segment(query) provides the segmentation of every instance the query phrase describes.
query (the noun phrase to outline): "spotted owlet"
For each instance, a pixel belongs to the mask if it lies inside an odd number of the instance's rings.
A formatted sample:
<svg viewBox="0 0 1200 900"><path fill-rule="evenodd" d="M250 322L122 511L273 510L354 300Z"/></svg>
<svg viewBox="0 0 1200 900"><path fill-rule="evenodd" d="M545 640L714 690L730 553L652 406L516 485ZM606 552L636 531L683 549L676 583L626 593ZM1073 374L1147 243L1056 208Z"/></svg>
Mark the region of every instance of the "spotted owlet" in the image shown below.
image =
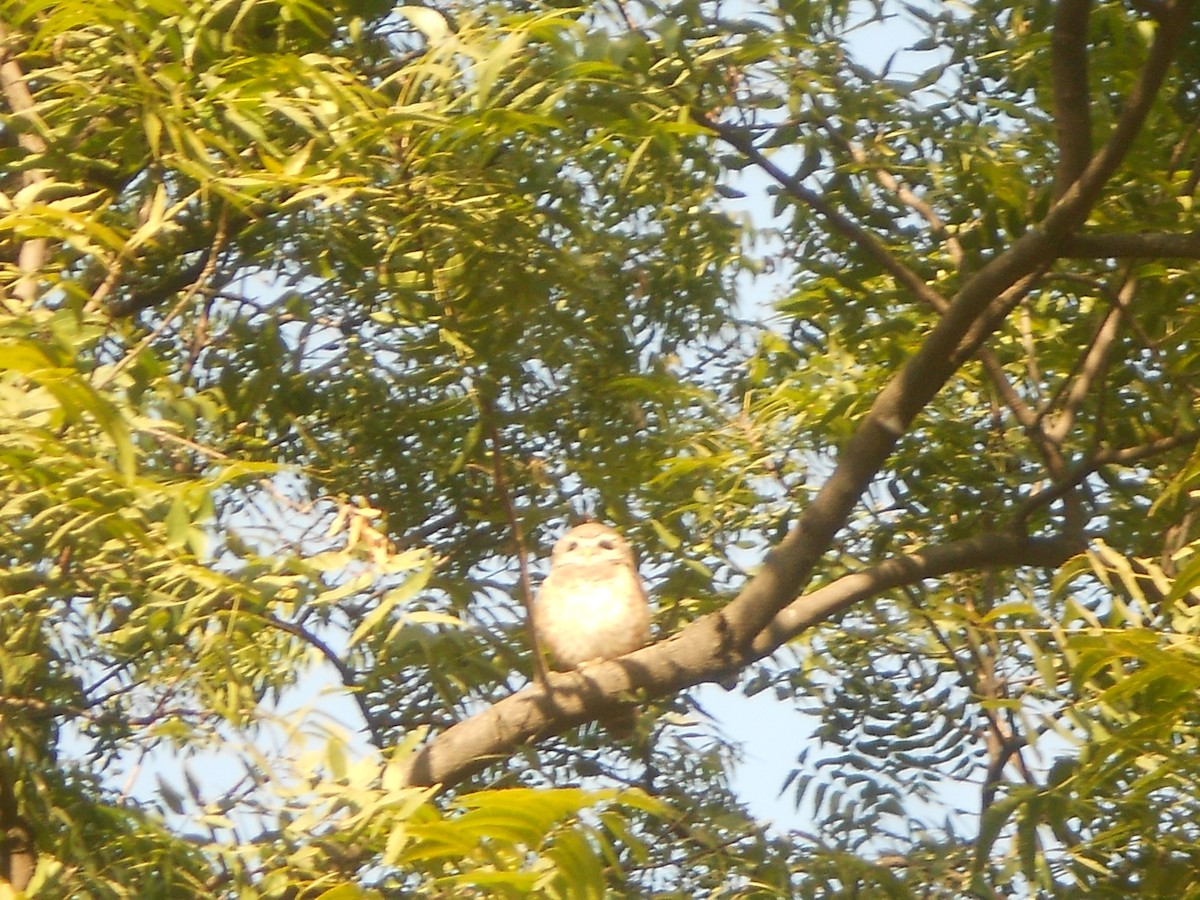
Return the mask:
<svg viewBox="0 0 1200 900"><path fill-rule="evenodd" d="M558 668L575 669L588 662L616 657L640 648L649 640L650 615L647 598L629 545L613 528L597 523L586 523L570 529L555 545L552 552L550 572L541 585L533 613L534 625L540 643L547 649ZM614 721L608 724L611 730L625 723Z"/></svg>

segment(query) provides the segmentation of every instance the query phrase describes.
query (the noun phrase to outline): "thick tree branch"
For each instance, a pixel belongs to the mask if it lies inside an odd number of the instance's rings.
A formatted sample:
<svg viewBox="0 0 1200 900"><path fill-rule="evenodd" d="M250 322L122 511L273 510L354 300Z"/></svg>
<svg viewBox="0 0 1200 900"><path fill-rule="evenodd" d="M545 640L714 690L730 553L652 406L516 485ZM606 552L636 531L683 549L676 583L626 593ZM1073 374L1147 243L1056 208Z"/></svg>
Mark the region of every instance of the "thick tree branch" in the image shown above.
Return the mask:
<svg viewBox="0 0 1200 900"><path fill-rule="evenodd" d="M1083 543L1066 538L1050 539L1033 539L1017 533L1000 532L987 534L923 549L912 554L887 560L858 573L845 576L792 602L777 614L772 622L754 641L752 647L756 659L767 656L780 646L814 625L846 610L857 603L895 588L953 572L1022 565L1053 568L1083 549Z"/></svg>
<svg viewBox="0 0 1200 900"><path fill-rule="evenodd" d="M637 691L648 697L664 696L692 685L715 680L766 656L808 628L887 590L953 571L999 566L1028 565L1053 568L1084 548L1082 543L1066 539L1032 539L1019 534L996 533L925 549L843 577L787 605L751 646L738 651L729 651L721 613L703 617L670 638L626 656L567 673L551 673L547 689L536 683L447 730L412 756L405 779L412 785L455 784L501 758L514 746L555 734L620 705L620 696Z"/></svg>
<svg viewBox="0 0 1200 900"><path fill-rule="evenodd" d="M1183 37L1188 31L1195 0L1174 0L1165 3L1154 40L1145 63L1108 140L1050 211L1043 226L1046 231L1064 238L1082 223L1097 200L1103 187L1125 157L1142 127Z"/></svg>
<svg viewBox="0 0 1200 900"><path fill-rule="evenodd" d="M1181 233L1157 233L1074 235L1067 239L1061 249L1062 257L1088 259L1117 258L1177 258L1200 259L1200 232Z"/></svg>
<svg viewBox="0 0 1200 900"><path fill-rule="evenodd" d="M1069 185L1084 171L1092 156L1092 143L1088 78L1087 35L1091 0L1060 0L1056 8L1051 40L1052 52L1051 66L1053 89L1053 113L1059 150L1059 158L1055 178L1056 196L1061 196Z"/></svg>
<svg viewBox="0 0 1200 900"><path fill-rule="evenodd" d="M956 369L997 328L1002 317L993 313L1009 307L1003 295L1023 296L1023 283L1052 263L1063 240L1086 219L1106 183L1130 148L1161 85L1192 4L1180 1L1172 5L1173 22L1161 26L1147 61L1108 142L1045 217L1040 227L1033 228L969 279L925 341L894 378L878 394L868 414L847 443L832 474L792 530L768 556L762 571L724 611L726 640L735 647L750 642L789 600L796 596L862 494L920 410L934 397ZM734 130L735 147L742 149L750 140ZM732 129L716 126L718 135L725 137Z"/></svg>

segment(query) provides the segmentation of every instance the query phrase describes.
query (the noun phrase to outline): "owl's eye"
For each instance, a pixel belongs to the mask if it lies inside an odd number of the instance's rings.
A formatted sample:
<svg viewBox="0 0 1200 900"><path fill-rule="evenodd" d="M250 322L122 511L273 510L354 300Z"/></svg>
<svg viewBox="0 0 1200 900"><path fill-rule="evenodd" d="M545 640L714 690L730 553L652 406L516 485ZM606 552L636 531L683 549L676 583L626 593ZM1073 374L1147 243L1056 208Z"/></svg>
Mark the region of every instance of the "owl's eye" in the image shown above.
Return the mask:
<svg viewBox="0 0 1200 900"><path fill-rule="evenodd" d="M579 545L577 541L572 540L568 543L566 547L567 551L573 551L577 549Z"/></svg>
<svg viewBox="0 0 1200 900"><path fill-rule="evenodd" d="M599 542L599 546L603 549L607 550L611 550L615 548L614 542L610 539L605 538Z"/></svg>

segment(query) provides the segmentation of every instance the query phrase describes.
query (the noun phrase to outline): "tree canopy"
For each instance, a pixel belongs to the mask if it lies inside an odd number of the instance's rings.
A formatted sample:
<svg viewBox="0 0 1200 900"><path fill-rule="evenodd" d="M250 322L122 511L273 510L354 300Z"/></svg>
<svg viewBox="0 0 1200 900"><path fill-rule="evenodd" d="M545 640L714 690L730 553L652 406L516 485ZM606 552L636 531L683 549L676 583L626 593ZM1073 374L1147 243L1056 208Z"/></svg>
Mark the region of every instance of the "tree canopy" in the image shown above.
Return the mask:
<svg viewBox="0 0 1200 900"><path fill-rule="evenodd" d="M1200 180L1200 47L1191 0L932 3L710 0L389 4L375 0L2 0L0 33L0 896L351 898L412 896L1186 896L1200 889L1200 527L1195 520L1200 468L1200 241L1192 209ZM585 516L611 522L637 547L655 605L655 642L626 657L542 678L524 624L539 567L555 537ZM770 773L810 824L800 831L758 821L730 785L738 749L695 697L702 684L773 696L816 723L792 770ZM640 708L636 734L616 742L593 722L632 699Z"/></svg>

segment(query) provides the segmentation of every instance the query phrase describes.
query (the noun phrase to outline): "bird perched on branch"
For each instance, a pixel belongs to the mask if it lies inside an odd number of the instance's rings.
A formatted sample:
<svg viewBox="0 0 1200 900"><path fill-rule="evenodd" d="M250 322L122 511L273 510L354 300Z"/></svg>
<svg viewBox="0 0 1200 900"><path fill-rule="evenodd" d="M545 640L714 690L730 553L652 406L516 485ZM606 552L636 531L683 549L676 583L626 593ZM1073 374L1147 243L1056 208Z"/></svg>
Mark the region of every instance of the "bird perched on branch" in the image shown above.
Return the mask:
<svg viewBox="0 0 1200 900"><path fill-rule="evenodd" d="M547 649L557 669L577 669L587 663L617 657L641 648L649 641L650 610L631 546L614 529L599 523L586 523L570 529L553 547L550 572L541 585L532 615L539 642ZM606 728L618 737L631 731L637 713L632 706L625 712L602 720Z"/></svg>

